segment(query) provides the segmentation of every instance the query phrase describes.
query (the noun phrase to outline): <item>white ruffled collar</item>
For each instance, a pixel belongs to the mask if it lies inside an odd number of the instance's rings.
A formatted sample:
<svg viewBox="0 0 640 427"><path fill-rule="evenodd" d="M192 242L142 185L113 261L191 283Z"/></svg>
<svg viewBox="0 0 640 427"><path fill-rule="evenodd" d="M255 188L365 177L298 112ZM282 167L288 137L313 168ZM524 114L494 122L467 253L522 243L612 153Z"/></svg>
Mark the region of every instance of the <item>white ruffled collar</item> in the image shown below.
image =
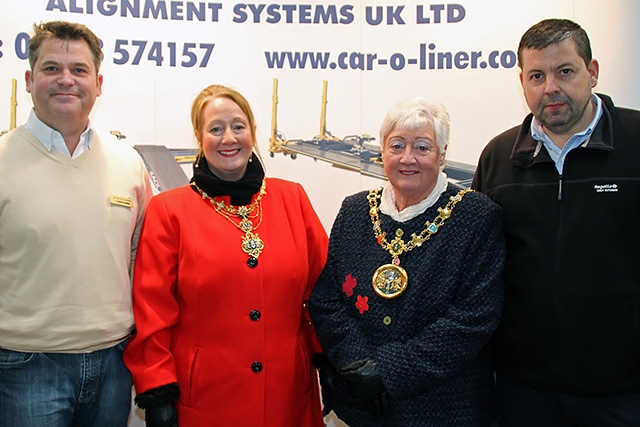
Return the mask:
<svg viewBox="0 0 640 427"><path fill-rule="evenodd" d="M435 187L427 197L417 204L410 206L399 212L396 206L395 191L389 180L385 183L381 196L380 211L385 214L391 217L398 222L405 222L414 218L424 212L435 203L447 188L447 175L441 171L438 175Z"/></svg>

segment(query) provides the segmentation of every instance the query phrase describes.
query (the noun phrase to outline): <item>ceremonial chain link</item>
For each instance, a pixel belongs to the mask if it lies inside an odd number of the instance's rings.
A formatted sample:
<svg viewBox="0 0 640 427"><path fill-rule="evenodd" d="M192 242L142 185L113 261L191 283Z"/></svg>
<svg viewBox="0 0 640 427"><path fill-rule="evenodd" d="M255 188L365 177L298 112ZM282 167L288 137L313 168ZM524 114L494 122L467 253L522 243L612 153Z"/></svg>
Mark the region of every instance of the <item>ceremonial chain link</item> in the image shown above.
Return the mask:
<svg viewBox="0 0 640 427"><path fill-rule="evenodd" d="M469 189L460 190L456 195L450 197L450 200L445 207L438 207L438 216L432 221L426 221L424 230L420 234L412 233L411 240L406 244L402 238L404 234L402 229L398 228L395 233L395 238L389 242L386 239L386 233L381 230L381 223L379 217L380 210L378 201L381 197L380 193L381 188L370 190L367 196L370 208L369 212L373 226L373 229L379 245L384 249L389 252L395 261L402 254L422 245L426 241L442 227L446 219L450 217L453 210L456 204L461 201L464 195L475 190Z"/></svg>
<svg viewBox="0 0 640 427"><path fill-rule="evenodd" d="M226 204L220 200L216 200L206 194L194 181L189 184L201 195L203 199L208 199L215 210L245 234L242 239L242 250L249 256L248 265L253 268L257 265L257 259L264 248L264 244L256 231L262 222L262 206L261 202L262 198L266 193L266 180L263 179L258 195L254 201L249 205L245 205L236 207ZM235 217L241 219L237 224L231 217ZM252 221L258 217L258 221L255 226Z"/></svg>

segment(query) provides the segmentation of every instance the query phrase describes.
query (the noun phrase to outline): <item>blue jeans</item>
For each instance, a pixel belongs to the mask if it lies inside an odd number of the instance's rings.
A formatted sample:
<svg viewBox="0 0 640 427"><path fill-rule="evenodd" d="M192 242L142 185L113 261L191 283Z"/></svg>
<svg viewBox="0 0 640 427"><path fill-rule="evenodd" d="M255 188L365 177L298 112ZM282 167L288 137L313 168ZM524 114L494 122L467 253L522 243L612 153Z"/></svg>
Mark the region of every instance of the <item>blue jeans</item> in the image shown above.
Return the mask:
<svg viewBox="0 0 640 427"><path fill-rule="evenodd" d="M640 393L632 393L617 395L597 397L587 397L575 396L557 392L539 391L516 382L500 374L497 374L497 383L500 413L500 427L635 427L640 426Z"/></svg>
<svg viewBox="0 0 640 427"><path fill-rule="evenodd" d="M131 375L124 365L122 355L126 341L110 348L83 354L43 353L32 353L18 352L0 348L0 426L7 427L127 427L131 405L131 396L132 384Z"/></svg>

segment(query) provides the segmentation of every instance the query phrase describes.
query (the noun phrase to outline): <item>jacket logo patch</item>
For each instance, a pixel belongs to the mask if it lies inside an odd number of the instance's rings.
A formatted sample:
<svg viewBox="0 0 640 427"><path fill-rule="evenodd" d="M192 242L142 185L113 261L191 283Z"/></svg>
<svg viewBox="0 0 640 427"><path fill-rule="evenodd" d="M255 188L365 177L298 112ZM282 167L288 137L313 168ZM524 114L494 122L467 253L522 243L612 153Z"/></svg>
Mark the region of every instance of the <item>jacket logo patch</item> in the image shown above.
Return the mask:
<svg viewBox="0 0 640 427"><path fill-rule="evenodd" d="M618 188L617 184L601 184L599 185L597 184L593 186L596 193L611 192L618 192Z"/></svg>

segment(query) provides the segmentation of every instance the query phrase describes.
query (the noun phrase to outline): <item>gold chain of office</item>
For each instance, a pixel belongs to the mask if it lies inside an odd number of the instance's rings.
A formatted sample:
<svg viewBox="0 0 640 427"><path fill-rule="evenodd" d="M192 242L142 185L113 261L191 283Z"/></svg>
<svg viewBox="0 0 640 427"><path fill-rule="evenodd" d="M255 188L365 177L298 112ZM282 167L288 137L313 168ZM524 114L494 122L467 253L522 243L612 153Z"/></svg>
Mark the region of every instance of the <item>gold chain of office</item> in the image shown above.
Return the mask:
<svg viewBox="0 0 640 427"><path fill-rule="evenodd" d="M444 207L439 207L437 217L432 221L426 221L424 229L418 234L412 233L408 244L402 239L404 231L398 227L395 233L395 237L389 242L386 238L386 233L381 229L379 201L381 188L377 188L369 191L367 198L370 207L369 212L373 226L373 230L378 243L383 249L389 252L392 257L392 263L383 265L377 269L373 276L372 285L376 294L386 299L398 297L406 290L408 283L408 276L406 272L400 265L400 255L420 246L439 230L450 216L457 203L461 201L465 194L475 191L471 189L460 190L456 195L450 196L449 201Z"/></svg>
<svg viewBox="0 0 640 427"><path fill-rule="evenodd" d="M257 259L264 248L264 243L255 230L259 227L262 222L262 206L261 202L262 198L266 193L266 180L263 179L258 195L254 201L250 204L236 207L227 204L220 200L216 200L205 193L194 181L189 184L201 195L203 199L208 199L215 210L245 234L242 239L242 250L250 257L247 263L251 267L257 266ZM231 218L240 218L239 223ZM257 218L257 223L255 226L252 222Z"/></svg>

